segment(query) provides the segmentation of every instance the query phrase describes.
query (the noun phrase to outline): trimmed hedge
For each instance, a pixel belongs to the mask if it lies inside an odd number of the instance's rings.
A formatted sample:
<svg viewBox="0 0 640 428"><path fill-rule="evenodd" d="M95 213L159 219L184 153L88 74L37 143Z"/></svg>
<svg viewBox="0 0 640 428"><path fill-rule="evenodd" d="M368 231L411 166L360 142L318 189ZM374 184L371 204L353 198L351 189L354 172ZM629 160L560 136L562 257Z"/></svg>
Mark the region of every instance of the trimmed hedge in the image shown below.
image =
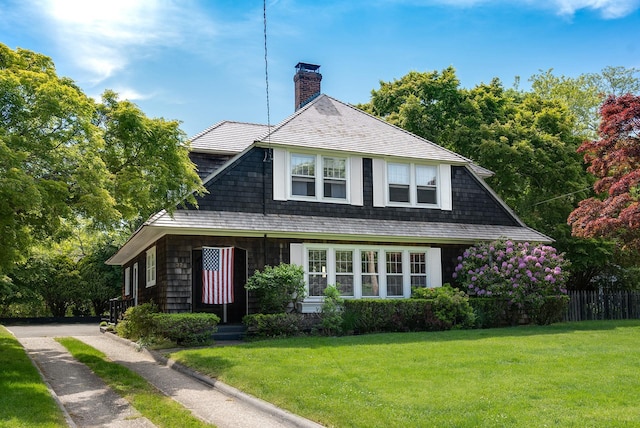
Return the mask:
<svg viewBox="0 0 640 428"><path fill-rule="evenodd" d="M302 315L297 313L278 313L276 314L256 314L246 315L243 319L243 323L247 328L247 336L253 338L259 339L264 338L271 338L295 336L301 333L301 327L303 320Z"/></svg>
<svg viewBox="0 0 640 428"><path fill-rule="evenodd" d="M213 334L217 331L217 325L221 319L216 315L204 313L177 313L173 314L159 313L156 305L148 303L126 309L123 320L116 325L116 331L119 336L132 340L152 343L167 339L179 345L190 346L211 343Z"/></svg>
<svg viewBox="0 0 640 428"><path fill-rule="evenodd" d="M533 323L540 325L547 325L556 322L561 322L568 307L569 297L565 295L543 297L536 305L529 304L522 308L507 299L502 299L494 297L485 298L483 297L470 297L469 302L473 308L476 315L476 328L489 328L510 326Z"/></svg>
<svg viewBox="0 0 640 428"><path fill-rule="evenodd" d="M200 313L177 313L173 314L157 313L152 316L153 323L153 327L155 334L166 338L179 345L188 346L207 344L213 342L213 335L217 330L217 326L220 320L218 316L214 314Z"/></svg>

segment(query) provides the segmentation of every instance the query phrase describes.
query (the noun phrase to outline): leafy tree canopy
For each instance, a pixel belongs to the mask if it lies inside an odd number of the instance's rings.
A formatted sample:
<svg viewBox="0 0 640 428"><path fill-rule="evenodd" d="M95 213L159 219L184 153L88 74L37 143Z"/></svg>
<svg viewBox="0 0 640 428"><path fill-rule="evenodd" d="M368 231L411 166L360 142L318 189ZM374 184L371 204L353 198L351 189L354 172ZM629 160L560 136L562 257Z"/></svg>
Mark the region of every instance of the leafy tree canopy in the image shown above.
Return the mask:
<svg viewBox="0 0 640 428"><path fill-rule="evenodd" d="M13 50L0 43L0 243L0 276L10 271L16 261L25 260L32 245L49 237L58 237L67 233L79 219L90 219L94 226L132 228L157 210L165 208L170 210L185 197L194 204L193 192L203 191L194 166L189 160L186 138L177 121L147 118L133 103L118 100L115 93L106 91L100 104L86 96L72 80L57 75L52 60L44 55L21 49Z"/></svg>

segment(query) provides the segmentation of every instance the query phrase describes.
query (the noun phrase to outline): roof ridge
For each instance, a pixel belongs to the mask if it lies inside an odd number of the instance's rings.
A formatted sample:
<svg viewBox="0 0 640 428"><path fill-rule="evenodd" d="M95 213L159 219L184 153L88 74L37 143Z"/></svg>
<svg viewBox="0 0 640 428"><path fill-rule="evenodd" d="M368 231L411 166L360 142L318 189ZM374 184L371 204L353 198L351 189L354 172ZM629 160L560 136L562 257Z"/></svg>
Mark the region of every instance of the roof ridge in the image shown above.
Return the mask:
<svg viewBox="0 0 640 428"><path fill-rule="evenodd" d="M244 125L261 126L267 127L267 124L261 124L243 121L226 120L222 120L191 137L187 140L192 141L201 137L211 131L227 123Z"/></svg>

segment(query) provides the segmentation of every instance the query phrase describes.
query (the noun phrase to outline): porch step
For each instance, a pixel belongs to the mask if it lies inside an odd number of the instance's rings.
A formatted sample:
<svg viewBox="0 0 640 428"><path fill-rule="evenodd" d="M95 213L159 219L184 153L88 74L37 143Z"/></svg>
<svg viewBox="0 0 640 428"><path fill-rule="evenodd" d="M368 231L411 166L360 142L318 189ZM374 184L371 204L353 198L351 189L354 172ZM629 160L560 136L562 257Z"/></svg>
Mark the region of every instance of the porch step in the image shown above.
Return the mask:
<svg viewBox="0 0 640 428"><path fill-rule="evenodd" d="M242 324L222 324L217 326L217 332L213 334L214 341L222 341L239 340L243 340L246 332L246 327Z"/></svg>

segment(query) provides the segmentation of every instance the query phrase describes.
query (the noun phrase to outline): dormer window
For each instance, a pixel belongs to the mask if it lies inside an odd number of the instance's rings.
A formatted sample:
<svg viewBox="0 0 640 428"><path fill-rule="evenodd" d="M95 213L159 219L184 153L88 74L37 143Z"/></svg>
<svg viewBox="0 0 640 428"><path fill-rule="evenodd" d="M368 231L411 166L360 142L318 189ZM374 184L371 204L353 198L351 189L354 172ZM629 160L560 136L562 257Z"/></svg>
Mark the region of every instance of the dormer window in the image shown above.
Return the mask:
<svg viewBox="0 0 640 428"><path fill-rule="evenodd" d="M438 178L438 168L433 165L422 165L398 163L387 163L388 198L389 204L398 204L415 206L424 205L438 205L437 185Z"/></svg>
<svg viewBox="0 0 640 428"><path fill-rule="evenodd" d="M292 153L290 157L291 185L291 196L317 200L346 202L347 198L347 159L338 157ZM316 166L321 165L321 169Z"/></svg>

